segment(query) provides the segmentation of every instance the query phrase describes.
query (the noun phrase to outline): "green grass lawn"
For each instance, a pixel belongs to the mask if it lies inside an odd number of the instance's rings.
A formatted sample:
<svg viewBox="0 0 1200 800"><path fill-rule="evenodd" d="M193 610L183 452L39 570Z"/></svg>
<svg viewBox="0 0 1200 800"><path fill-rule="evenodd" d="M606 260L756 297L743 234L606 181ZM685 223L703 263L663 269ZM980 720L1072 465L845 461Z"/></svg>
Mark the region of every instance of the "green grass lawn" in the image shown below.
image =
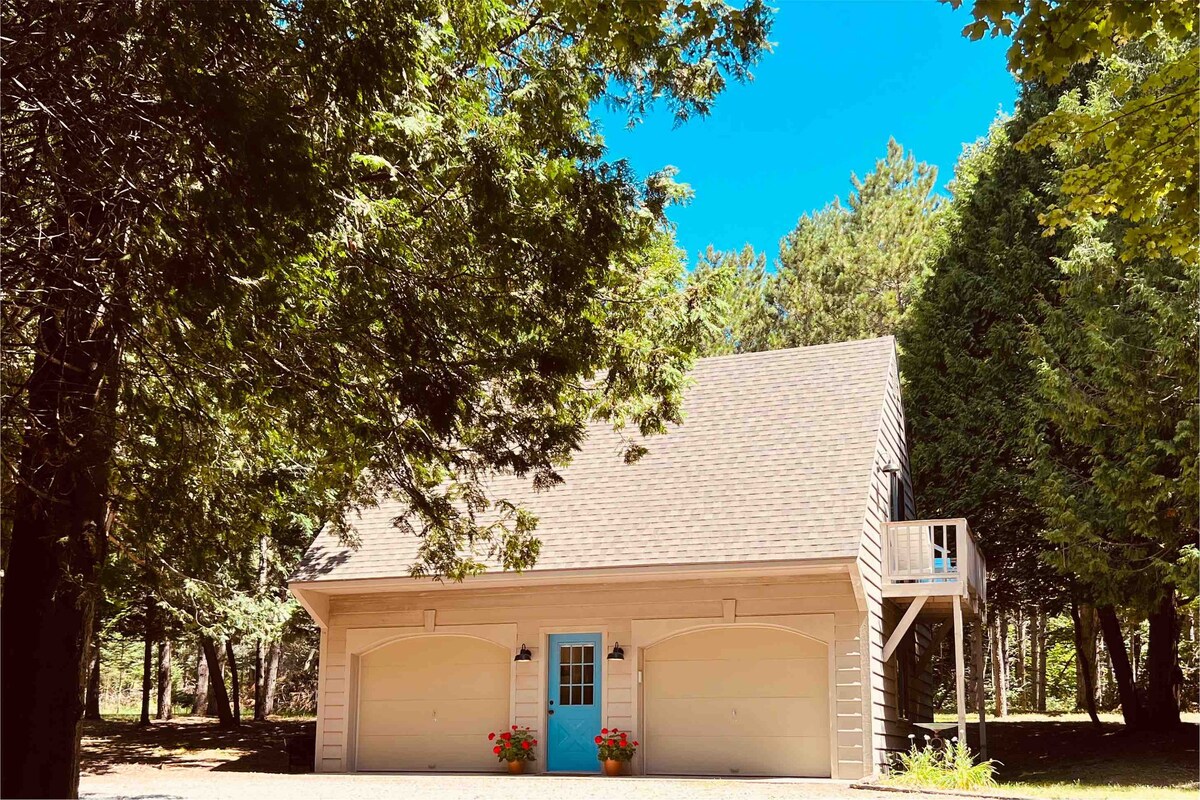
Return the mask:
<svg viewBox="0 0 1200 800"><path fill-rule="evenodd" d="M1089 800L1195 800L1200 795L1198 739L1200 735L1200 714L1184 714L1184 724L1174 731L1155 731L1133 734L1123 731L1120 714L1100 714L1104 729L1097 731L1085 714L1020 714L1000 719L989 719L987 725L989 757L998 762L996 776L1001 792L1038 797ZM977 751L978 733L975 723L968 728L968 741ZM938 714L937 721L953 721L955 716Z"/></svg>

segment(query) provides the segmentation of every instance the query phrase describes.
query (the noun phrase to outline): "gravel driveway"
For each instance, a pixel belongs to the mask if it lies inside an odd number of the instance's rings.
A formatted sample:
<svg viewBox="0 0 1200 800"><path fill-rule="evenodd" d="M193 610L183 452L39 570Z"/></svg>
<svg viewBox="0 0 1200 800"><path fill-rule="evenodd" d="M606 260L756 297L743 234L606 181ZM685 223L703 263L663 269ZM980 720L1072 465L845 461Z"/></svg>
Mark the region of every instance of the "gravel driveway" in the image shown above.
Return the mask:
<svg viewBox="0 0 1200 800"><path fill-rule="evenodd" d="M823 780L781 779L696 779L475 775L298 775L245 772L204 771L134 766L98 775L84 775L81 780L81 797L95 800L266 800L277 797L292 800L322 800L329 798L396 800L506 800L531 796L543 800L671 800L808 800L918 800L919 795L887 793L852 789L848 783Z"/></svg>
<svg viewBox="0 0 1200 800"><path fill-rule="evenodd" d="M669 779L665 778L480 774L441 775L423 774L293 774L288 772L289 758L283 744L286 738L312 732L313 720L246 721L237 729L227 730L204 718L183 718L142 727L124 719L85 723L80 794L89 800L319 800L334 798L353 800L470 800L529 798L542 800L774 800L916 800L919 796L852 789L848 782L808 779Z"/></svg>

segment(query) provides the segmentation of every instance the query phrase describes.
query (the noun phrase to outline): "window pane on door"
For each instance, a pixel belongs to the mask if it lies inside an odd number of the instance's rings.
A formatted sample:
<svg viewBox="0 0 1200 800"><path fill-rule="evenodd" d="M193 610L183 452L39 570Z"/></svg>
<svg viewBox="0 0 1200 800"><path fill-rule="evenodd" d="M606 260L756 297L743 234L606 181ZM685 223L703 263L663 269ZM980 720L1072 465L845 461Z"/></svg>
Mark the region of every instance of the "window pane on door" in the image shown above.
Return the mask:
<svg viewBox="0 0 1200 800"><path fill-rule="evenodd" d="M559 697L561 705L595 705L594 686L594 667L595 649L593 645L561 645L559 654L560 666L559 680L560 684Z"/></svg>

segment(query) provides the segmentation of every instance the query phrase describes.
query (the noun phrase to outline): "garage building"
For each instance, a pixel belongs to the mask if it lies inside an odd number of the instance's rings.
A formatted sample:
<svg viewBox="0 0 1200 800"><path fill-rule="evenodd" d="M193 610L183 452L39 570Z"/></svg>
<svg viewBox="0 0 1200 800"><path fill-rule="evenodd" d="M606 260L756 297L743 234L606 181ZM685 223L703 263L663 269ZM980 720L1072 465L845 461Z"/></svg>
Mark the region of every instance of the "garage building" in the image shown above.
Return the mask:
<svg viewBox="0 0 1200 800"><path fill-rule="evenodd" d="M419 542L392 524L404 508L385 499L353 520L359 546L350 548L329 531L319 534L290 584L293 592L321 627L316 769L323 772L502 771L487 740L488 733L528 725L538 738L535 771L598 773L594 738L603 728L627 730L641 744L631 767L634 774L861 778L878 772L890 753L906 745L912 722L932 719L929 649L953 630L961 659L962 626L978 618L985 598L984 563L964 520L915 521L894 343L890 338L700 360L684 402L685 423L645 442L650 452L635 464L624 464L619 434L595 425L558 486L539 492L513 476L491 482L490 495L518 503L537 516L541 552L536 568L517 574L496 570L455 584L407 577Z"/></svg>

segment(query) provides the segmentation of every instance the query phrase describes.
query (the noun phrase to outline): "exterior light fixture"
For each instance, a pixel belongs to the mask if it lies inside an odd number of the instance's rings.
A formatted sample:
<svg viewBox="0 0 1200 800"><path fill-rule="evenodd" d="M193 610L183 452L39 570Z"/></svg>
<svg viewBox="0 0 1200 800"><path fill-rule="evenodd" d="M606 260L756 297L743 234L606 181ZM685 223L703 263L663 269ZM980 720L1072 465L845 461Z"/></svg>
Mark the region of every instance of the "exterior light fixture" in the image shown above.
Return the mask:
<svg viewBox="0 0 1200 800"><path fill-rule="evenodd" d="M514 662L527 662L532 661L532 653L523 642L518 653L514 658Z"/></svg>
<svg viewBox="0 0 1200 800"><path fill-rule="evenodd" d="M615 660L624 661L624 649L620 646L619 642L614 644L612 651L607 656L607 660Z"/></svg>

